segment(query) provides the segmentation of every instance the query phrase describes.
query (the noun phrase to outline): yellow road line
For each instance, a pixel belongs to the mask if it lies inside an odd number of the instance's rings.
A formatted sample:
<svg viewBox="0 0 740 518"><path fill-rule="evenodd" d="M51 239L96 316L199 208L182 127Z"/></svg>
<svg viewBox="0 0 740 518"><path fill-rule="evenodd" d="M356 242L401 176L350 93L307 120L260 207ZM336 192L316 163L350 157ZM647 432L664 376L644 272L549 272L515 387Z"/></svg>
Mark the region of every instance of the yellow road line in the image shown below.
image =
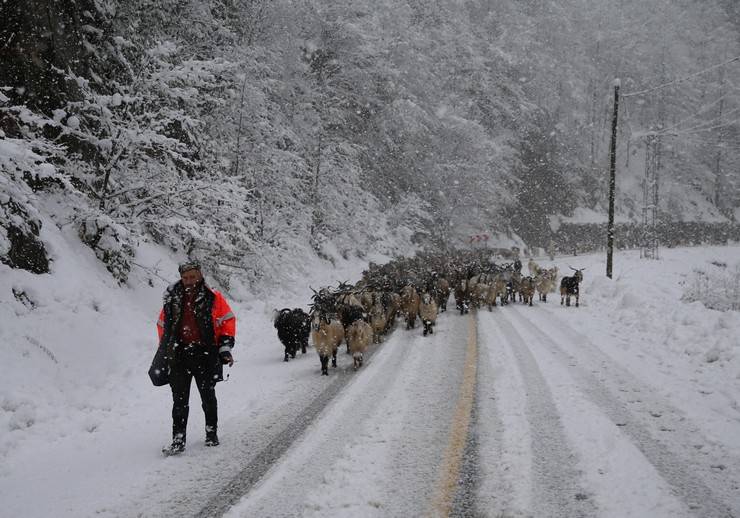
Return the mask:
<svg viewBox="0 0 740 518"><path fill-rule="evenodd" d="M476 322L472 312L468 321L468 336L465 363L462 382L447 447L438 480L434 503L431 515L435 517L448 517L451 511L454 496L457 488L459 475L468 434L474 397L477 363L477 341Z"/></svg>

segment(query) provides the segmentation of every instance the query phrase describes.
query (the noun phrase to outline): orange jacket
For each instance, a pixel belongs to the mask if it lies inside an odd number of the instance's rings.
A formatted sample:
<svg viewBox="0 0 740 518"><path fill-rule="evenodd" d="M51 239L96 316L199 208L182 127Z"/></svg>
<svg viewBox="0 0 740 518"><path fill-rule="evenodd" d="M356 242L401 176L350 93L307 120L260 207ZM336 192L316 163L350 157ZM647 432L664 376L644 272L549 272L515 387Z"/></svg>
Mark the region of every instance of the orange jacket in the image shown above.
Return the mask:
<svg viewBox="0 0 740 518"><path fill-rule="evenodd" d="M214 333L213 340L214 345L219 346L219 352L228 351L234 346L234 340L236 332L236 318L228 303L220 292L204 285L204 289L209 291L213 296L211 310L211 318L212 328ZM169 323L165 322L166 314L164 306L160 312L157 324L157 329L160 342ZM173 285L168 289L168 293L174 292Z"/></svg>

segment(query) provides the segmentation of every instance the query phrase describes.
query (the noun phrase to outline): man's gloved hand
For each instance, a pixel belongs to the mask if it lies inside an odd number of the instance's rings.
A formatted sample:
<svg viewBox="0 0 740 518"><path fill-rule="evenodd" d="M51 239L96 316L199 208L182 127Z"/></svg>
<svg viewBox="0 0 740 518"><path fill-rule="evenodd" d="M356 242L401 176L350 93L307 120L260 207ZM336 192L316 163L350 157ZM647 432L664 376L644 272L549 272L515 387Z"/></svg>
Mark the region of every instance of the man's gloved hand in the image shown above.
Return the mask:
<svg viewBox="0 0 740 518"><path fill-rule="evenodd" d="M224 351L219 354L220 358L222 364L232 366L234 362L233 358L230 352L228 351Z"/></svg>

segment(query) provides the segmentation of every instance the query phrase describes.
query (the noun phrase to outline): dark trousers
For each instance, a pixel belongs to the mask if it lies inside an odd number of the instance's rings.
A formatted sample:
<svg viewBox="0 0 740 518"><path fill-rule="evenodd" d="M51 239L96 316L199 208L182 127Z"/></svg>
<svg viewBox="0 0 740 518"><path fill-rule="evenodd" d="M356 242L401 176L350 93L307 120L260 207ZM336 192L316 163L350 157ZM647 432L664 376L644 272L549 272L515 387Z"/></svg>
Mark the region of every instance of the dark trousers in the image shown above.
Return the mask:
<svg viewBox="0 0 740 518"><path fill-rule="evenodd" d="M212 355L217 354L215 350L208 350L203 344L178 344L174 348L169 379L173 398L172 416L173 420L173 438L177 433L185 437L189 410L189 399L192 378L195 378L196 384L199 391L205 418L206 429L215 432L217 428L217 401L215 391L215 383L212 373Z"/></svg>

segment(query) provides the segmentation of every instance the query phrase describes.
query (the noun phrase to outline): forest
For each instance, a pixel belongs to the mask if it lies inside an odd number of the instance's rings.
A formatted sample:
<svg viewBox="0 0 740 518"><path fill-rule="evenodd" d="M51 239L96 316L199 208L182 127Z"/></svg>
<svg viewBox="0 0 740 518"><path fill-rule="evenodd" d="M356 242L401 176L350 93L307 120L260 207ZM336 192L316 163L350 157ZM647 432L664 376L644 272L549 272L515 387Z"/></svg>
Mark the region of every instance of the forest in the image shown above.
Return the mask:
<svg viewBox="0 0 740 518"><path fill-rule="evenodd" d="M44 224L78 235L120 283L125 283L140 243L150 241L205 262L223 287L236 276L258 286L280 269L291 268L305 251L325 258L361 256L371 250L393 256L414 250L463 246L474 232L517 237L532 247L545 247L558 230L553 221L572 223L576 208L606 215L609 142L614 79L622 81L617 139L617 213L621 222L640 225L652 197L661 228L672 229L670 222L733 224L740 201L740 4L733 0L399 0L295 0L5 0L0 9L0 261L38 273L48 271L53 257L43 239ZM646 164L653 164L659 183L645 187Z"/></svg>

